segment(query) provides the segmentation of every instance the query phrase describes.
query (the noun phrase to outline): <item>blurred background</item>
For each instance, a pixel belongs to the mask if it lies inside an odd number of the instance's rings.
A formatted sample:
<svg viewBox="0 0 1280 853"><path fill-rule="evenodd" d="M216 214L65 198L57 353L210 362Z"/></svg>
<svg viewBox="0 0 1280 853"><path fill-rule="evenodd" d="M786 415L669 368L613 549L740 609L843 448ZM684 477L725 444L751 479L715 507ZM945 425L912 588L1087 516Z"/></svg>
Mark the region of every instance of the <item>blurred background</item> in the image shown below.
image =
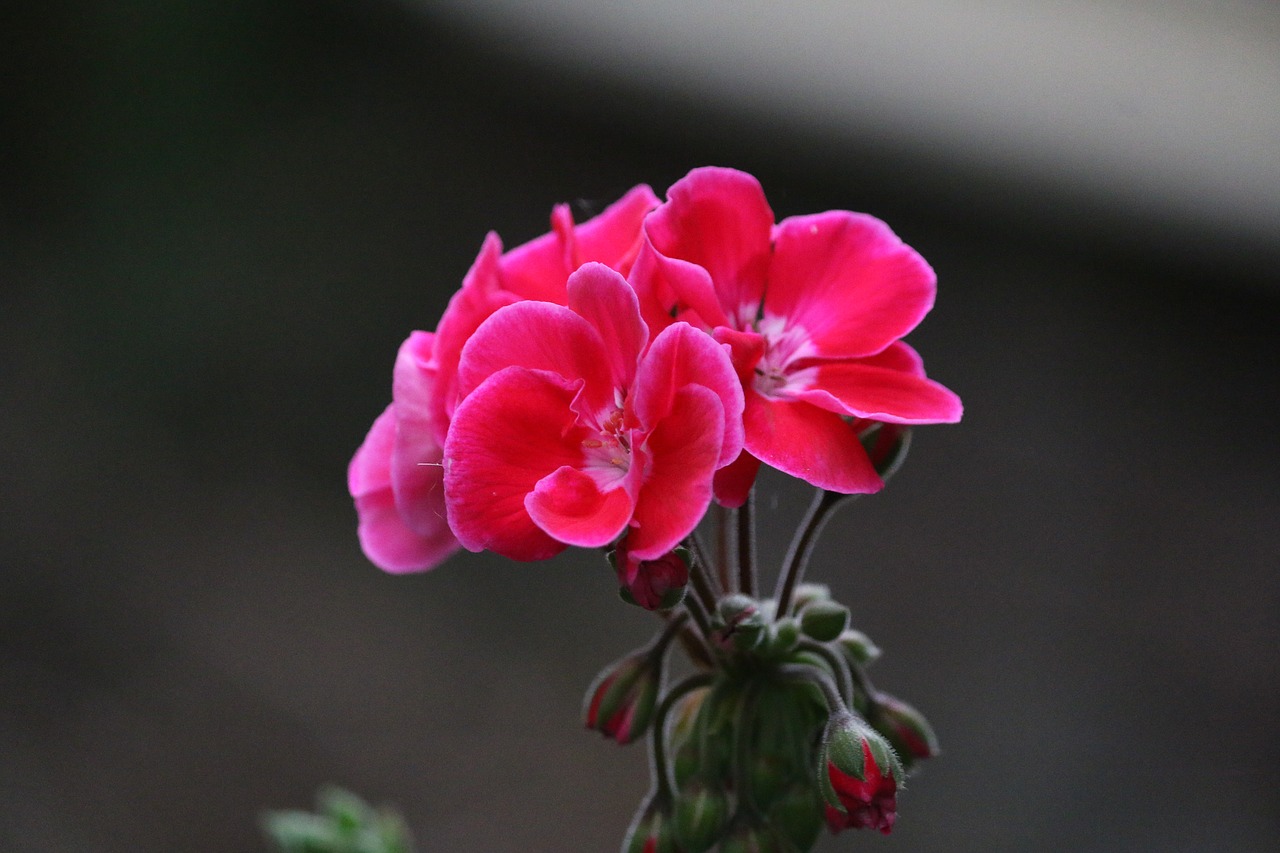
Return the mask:
<svg viewBox="0 0 1280 853"><path fill-rule="evenodd" d="M938 307L910 340L967 406L961 426L919 429L910 460L884 494L852 504L830 526L810 574L829 583L883 649L876 683L923 709L945 750L908 788L894 835L824 838L820 851L1273 851L1280 833L1280 573L1277 331L1280 318L1280 8L1271 3L1108 0L640 4L353 0L55 0L0 12L0 560L0 849L8 851L261 851L260 810L309 805L318 784L333 781L404 810L422 851L614 850L649 782L643 748L621 749L581 730L580 697L599 668L648 638L652 617L619 603L605 563L585 553L530 566L466 553L426 576L386 577L361 557L345 483L345 464L388 399L395 348L411 329L431 329L490 228L512 246L545 232L552 203L568 200L584 218L642 181L661 193L693 165L734 165L759 176L778 217L840 207L884 218L939 271ZM771 478L764 487L763 557L777 562L806 495Z"/></svg>

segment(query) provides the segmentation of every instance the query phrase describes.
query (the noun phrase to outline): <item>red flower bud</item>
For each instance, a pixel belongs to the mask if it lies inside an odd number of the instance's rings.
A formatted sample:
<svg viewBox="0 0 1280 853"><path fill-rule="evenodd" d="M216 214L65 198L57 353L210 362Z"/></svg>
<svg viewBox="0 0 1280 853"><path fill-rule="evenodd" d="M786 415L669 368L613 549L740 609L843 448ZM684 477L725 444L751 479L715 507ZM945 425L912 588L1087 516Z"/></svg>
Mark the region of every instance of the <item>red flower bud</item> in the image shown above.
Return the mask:
<svg viewBox="0 0 1280 853"><path fill-rule="evenodd" d="M877 693L876 698L879 713L873 716L876 729L884 735L897 752L905 765L914 760L932 758L939 754L939 746L935 735L927 720L913 707L889 694Z"/></svg>
<svg viewBox="0 0 1280 853"><path fill-rule="evenodd" d="M688 558L684 549L676 549L654 560L636 560L625 550L625 541L618 548L614 558L620 584L620 592L624 600L648 610L668 610L680 603L684 596L689 580Z"/></svg>
<svg viewBox="0 0 1280 853"><path fill-rule="evenodd" d="M653 717L661 676L658 660L650 653L637 653L616 662L602 671L588 693L584 714L586 727L598 731L622 745L634 741L645 733Z"/></svg>
<svg viewBox="0 0 1280 853"><path fill-rule="evenodd" d="M671 810L669 801L661 795L654 795L641 808L631 826L622 847L623 853L678 853L671 826Z"/></svg>
<svg viewBox="0 0 1280 853"><path fill-rule="evenodd" d="M819 772L822 789L827 801L826 816L828 825L833 833L850 828L872 828L888 835L896 819L897 780L904 774L899 761L884 738L862 720L848 711L837 711L831 716L824 735Z"/></svg>

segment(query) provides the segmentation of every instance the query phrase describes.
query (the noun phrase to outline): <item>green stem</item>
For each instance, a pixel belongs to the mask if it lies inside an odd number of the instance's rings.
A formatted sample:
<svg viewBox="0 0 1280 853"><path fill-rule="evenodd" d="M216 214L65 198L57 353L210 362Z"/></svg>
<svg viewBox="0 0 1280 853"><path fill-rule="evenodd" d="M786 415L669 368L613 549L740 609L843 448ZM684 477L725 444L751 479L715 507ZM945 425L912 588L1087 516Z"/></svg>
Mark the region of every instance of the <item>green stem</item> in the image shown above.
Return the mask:
<svg viewBox="0 0 1280 853"><path fill-rule="evenodd" d="M820 668L810 664L785 664L778 667L778 674L788 681L809 683L818 687L822 691L830 712L848 709L839 691L830 674Z"/></svg>
<svg viewBox="0 0 1280 853"><path fill-rule="evenodd" d="M746 501L738 511L738 527L737 531L739 591L750 596L756 596L756 543L755 538L756 530L754 506L755 498L755 490L754 485L749 492Z"/></svg>
<svg viewBox="0 0 1280 853"><path fill-rule="evenodd" d="M833 511L848 495L823 490L818 490L792 541L779 576L776 595L776 612L778 617L788 615L795 586L802 580L818 536Z"/></svg>
<svg viewBox="0 0 1280 853"><path fill-rule="evenodd" d="M798 644L797 649L811 652L823 658L831 668L840 694L849 705L853 703L853 678L849 663L843 654L837 653L825 645L812 640L803 640Z"/></svg>
<svg viewBox="0 0 1280 853"><path fill-rule="evenodd" d="M694 534L686 538L684 545L691 552L693 564L690 575L692 583L704 606L708 611L712 610L719 596L714 586L714 580L705 551L698 536Z"/></svg>
<svg viewBox="0 0 1280 853"><path fill-rule="evenodd" d="M716 563L722 589L726 592L734 591L733 583L735 579L733 552L731 545L737 526L737 510L715 504L715 523L717 547Z"/></svg>
<svg viewBox="0 0 1280 853"><path fill-rule="evenodd" d="M703 606L696 595L692 596L686 595L683 602L685 610L698 627L701 642L705 647L712 633L707 611Z"/></svg>

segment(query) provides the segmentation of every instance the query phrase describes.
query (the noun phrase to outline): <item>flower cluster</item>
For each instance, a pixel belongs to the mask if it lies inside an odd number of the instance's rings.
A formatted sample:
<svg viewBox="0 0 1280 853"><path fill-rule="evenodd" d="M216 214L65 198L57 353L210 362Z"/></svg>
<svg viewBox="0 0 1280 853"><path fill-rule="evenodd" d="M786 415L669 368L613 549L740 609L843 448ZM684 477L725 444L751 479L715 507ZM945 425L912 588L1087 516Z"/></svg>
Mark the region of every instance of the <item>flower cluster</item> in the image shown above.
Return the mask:
<svg viewBox="0 0 1280 853"><path fill-rule="evenodd" d="M824 816L832 831L859 826L889 832L896 816L896 790L910 762L937 752L929 725L908 705L870 688L863 670L879 651L848 625L849 613L822 588L799 583L819 528L845 496L877 492L903 459L913 425L958 421L962 407L955 394L926 376L920 356L902 340L932 308L936 282L930 266L877 218L841 210L776 220L757 180L731 168L700 168L674 184L663 202L643 184L587 222L576 223L565 205L553 209L550 233L507 252L491 233L434 332L414 331L401 347L393 369L392 402L374 423L348 470L362 547L370 560L390 573L429 570L461 547L525 561L546 559L571 546L607 549L625 601L664 614L667 626L653 644L606 669L587 696L586 725L623 744L651 732L655 784L624 850L809 849ZM768 599L757 595L751 494L762 463L811 484L819 491ZM668 691L663 684L664 657L677 636L700 672ZM714 501L723 541L739 543L708 554L694 533ZM679 704L679 721L667 727L667 715Z"/></svg>
<svg viewBox="0 0 1280 853"><path fill-rule="evenodd" d="M694 529L715 494L725 506L743 504L761 461L821 488L845 494L875 493L883 484L861 440L874 426L955 422L962 412L958 397L925 376L921 358L901 340L932 307L936 281L928 264L874 217L839 210L776 222L757 180L732 169L702 167L672 186L665 204L640 185L594 219L577 225L564 205L552 212L552 232L504 254L497 235L490 235L434 333L414 332L402 345L393 374L393 402L376 421L349 468L349 485L360 515L359 538L369 559L390 572L422 570L440 563L459 545L524 560L544 559L570 545L599 546L624 538L630 565L660 557Z"/></svg>

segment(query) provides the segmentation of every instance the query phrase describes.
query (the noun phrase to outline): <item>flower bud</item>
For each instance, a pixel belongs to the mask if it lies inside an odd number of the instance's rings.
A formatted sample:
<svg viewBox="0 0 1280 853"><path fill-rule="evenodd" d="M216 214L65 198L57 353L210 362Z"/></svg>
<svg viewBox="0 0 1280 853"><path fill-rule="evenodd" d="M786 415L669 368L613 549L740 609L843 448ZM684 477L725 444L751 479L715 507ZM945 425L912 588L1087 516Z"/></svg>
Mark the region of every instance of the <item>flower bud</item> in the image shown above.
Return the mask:
<svg viewBox="0 0 1280 853"><path fill-rule="evenodd" d="M830 588L824 584L807 582L796 585L792 597L792 612L799 612L811 603L817 601L828 600L832 599Z"/></svg>
<svg viewBox="0 0 1280 853"><path fill-rule="evenodd" d="M624 541L610 557L617 571L620 585L619 595L628 603L650 610L670 610L683 600L689 580L689 558L686 549L676 549L654 560L635 560L626 550Z"/></svg>
<svg viewBox="0 0 1280 853"><path fill-rule="evenodd" d="M829 642L835 640L846 629L850 616L848 608L832 600L820 600L809 603L800 614L801 631L818 642Z"/></svg>
<svg viewBox="0 0 1280 853"><path fill-rule="evenodd" d="M680 853L673 836L671 821L670 803L667 798L654 794L640 809L630 828L621 848L623 853Z"/></svg>
<svg viewBox="0 0 1280 853"><path fill-rule="evenodd" d="M742 594L732 594L720 599L717 605L717 617L718 639L722 647L735 648L740 651L749 651L759 645L764 638L768 621L758 602L750 597Z"/></svg>
<svg viewBox="0 0 1280 853"><path fill-rule="evenodd" d="M695 776L678 794L674 806L672 822L675 837L683 853L704 853L721 838L731 816L731 798L724 789L701 776Z"/></svg>
<svg viewBox="0 0 1280 853"><path fill-rule="evenodd" d="M769 823L798 850L806 851L812 848L821 830L824 812L822 799L810 783L794 782L773 801L767 812Z"/></svg>
<svg viewBox="0 0 1280 853"><path fill-rule="evenodd" d="M785 617L776 621L768 626L765 643L769 657L782 658L794 650L799 640L800 626L796 619L792 617Z"/></svg>
<svg viewBox="0 0 1280 853"><path fill-rule="evenodd" d="M874 828L888 835L896 818L896 800L897 784L903 773L900 763L886 740L863 720L846 710L839 710L832 713L824 733L818 770L820 787L827 802L826 815L828 826L834 832L849 828Z"/></svg>
<svg viewBox="0 0 1280 853"><path fill-rule="evenodd" d="M602 671L587 694L584 711L585 725L622 744L630 743L644 734L653 718L661 679L660 658L650 653L640 652L619 660Z"/></svg>
<svg viewBox="0 0 1280 853"><path fill-rule="evenodd" d="M719 853L787 853L790 849L776 834L771 827L741 820L736 821L721 843Z"/></svg>
<svg viewBox="0 0 1280 853"><path fill-rule="evenodd" d="M883 734L896 751L905 766L909 766L913 761L931 758L939 754L939 746L933 730L923 715L913 707L897 698L885 693L876 693L876 703L878 712L874 717L874 727Z"/></svg>
<svg viewBox="0 0 1280 853"><path fill-rule="evenodd" d="M837 644L847 657L855 664L865 666L880 657L881 651L867 635L855 629L846 629L837 639Z"/></svg>

